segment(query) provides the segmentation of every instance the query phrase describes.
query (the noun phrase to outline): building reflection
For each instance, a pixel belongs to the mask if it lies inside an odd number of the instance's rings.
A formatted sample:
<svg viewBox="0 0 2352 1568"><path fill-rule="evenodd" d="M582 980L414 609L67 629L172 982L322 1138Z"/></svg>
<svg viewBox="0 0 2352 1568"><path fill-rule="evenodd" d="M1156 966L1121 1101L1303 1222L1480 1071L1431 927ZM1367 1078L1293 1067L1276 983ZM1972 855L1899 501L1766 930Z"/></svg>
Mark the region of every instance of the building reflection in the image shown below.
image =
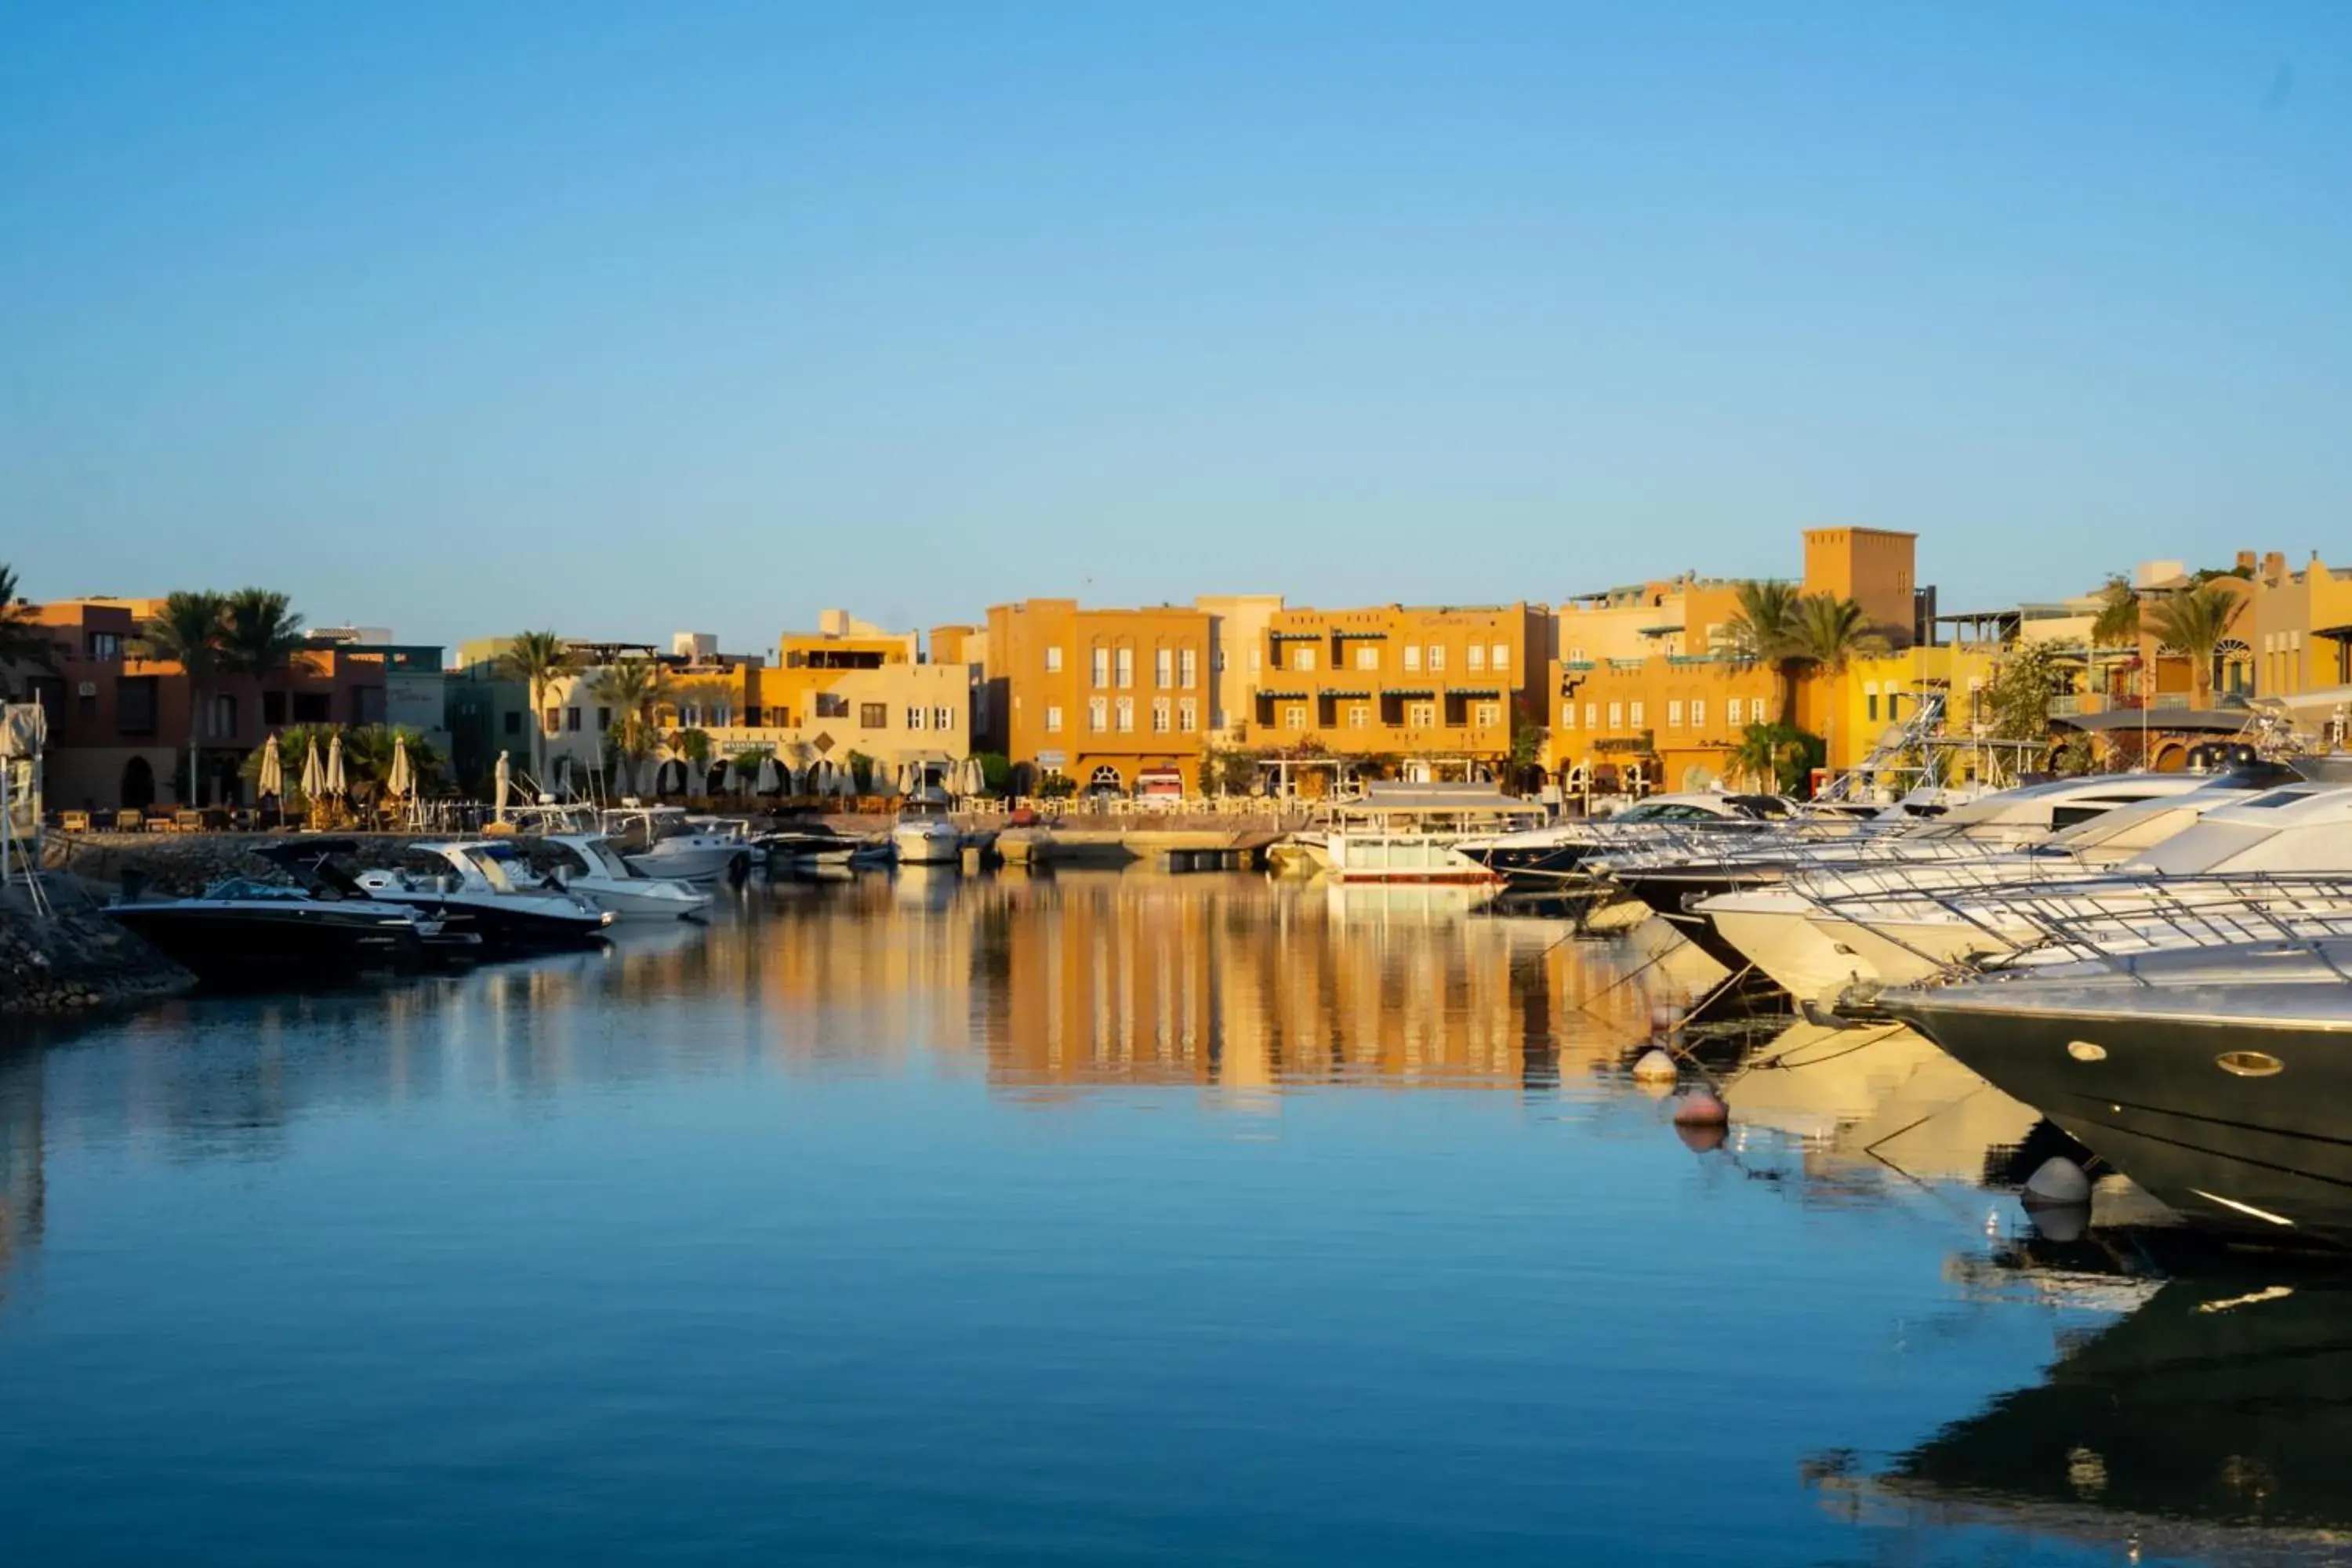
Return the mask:
<svg viewBox="0 0 2352 1568"><path fill-rule="evenodd" d="M0 1046L0 1300L5 1300L12 1273L27 1260L40 1241L46 1219L46 1184L42 1087L43 1054L36 1045L17 1048Z"/></svg>

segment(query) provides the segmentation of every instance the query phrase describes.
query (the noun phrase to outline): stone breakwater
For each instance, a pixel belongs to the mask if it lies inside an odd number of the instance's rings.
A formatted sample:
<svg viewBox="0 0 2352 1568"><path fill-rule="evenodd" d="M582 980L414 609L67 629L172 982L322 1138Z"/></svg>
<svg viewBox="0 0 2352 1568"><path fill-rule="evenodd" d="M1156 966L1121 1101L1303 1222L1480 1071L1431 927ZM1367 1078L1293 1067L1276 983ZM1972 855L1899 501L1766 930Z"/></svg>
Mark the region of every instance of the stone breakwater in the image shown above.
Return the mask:
<svg viewBox="0 0 2352 1568"><path fill-rule="evenodd" d="M34 912L20 885L0 899L0 1016L56 1016L143 1002L174 994L194 984L194 976L93 908L60 908L44 915ZM58 883L52 897L74 898L71 889Z"/></svg>

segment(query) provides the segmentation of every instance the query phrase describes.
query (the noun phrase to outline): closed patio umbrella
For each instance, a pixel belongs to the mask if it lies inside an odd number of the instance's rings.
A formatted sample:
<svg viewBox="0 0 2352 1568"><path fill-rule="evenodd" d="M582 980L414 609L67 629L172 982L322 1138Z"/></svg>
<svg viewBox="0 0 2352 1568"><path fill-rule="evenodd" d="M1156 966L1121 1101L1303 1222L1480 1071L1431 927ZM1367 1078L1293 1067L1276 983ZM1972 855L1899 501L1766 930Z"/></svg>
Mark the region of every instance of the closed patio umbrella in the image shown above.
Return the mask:
<svg viewBox="0 0 2352 1568"><path fill-rule="evenodd" d="M283 816L284 772L278 740L276 734L270 734L265 743L257 780L257 792L261 796L272 798L278 802L281 819Z"/></svg>
<svg viewBox="0 0 2352 1568"><path fill-rule="evenodd" d="M857 793L854 770L847 766L840 766L835 769L834 784L834 793L837 797L845 799L855 797Z"/></svg>
<svg viewBox="0 0 2352 1568"><path fill-rule="evenodd" d="M780 773L774 755L771 753L761 760L754 787L756 794L773 796L782 787Z"/></svg>
<svg viewBox="0 0 2352 1568"><path fill-rule="evenodd" d="M316 741L314 736L309 744L299 783L306 804L317 801L323 795L325 775Z"/></svg>
<svg viewBox="0 0 2352 1568"><path fill-rule="evenodd" d="M494 819L501 823L505 821L509 798L512 785L510 759L509 752L501 750L494 770L493 791Z"/></svg>
<svg viewBox="0 0 2352 1568"><path fill-rule="evenodd" d="M331 736L325 768L324 793L331 796L339 797L347 793L342 747L339 731Z"/></svg>
<svg viewBox="0 0 2352 1568"><path fill-rule="evenodd" d="M393 756L386 785L389 795L404 799L413 794L415 786L414 772L404 735L396 733Z"/></svg>
<svg viewBox="0 0 2352 1568"><path fill-rule="evenodd" d="M731 795L739 793L740 786L736 768L731 758L723 760L719 764L718 792L721 795Z"/></svg>

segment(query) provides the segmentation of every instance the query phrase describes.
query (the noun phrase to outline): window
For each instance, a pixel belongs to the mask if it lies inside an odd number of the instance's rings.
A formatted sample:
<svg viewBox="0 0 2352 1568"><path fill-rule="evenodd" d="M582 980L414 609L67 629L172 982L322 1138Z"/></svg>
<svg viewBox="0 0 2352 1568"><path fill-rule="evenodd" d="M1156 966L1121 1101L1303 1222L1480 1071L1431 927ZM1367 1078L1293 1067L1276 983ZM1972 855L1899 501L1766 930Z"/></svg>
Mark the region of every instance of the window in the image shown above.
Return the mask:
<svg viewBox="0 0 2352 1568"><path fill-rule="evenodd" d="M1347 711L1347 723L1349 728L1358 730L1370 728L1370 709L1368 704L1350 704Z"/></svg>
<svg viewBox="0 0 2352 1568"><path fill-rule="evenodd" d="M205 731L208 737L217 739L234 739L237 733L237 700L231 695L215 695L207 700Z"/></svg>
<svg viewBox="0 0 2352 1568"><path fill-rule="evenodd" d="M1060 733L1063 727L1063 709L1058 705L1048 705L1045 710L1045 729L1047 733Z"/></svg>
<svg viewBox="0 0 2352 1568"><path fill-rule="evenodd" d="M98 700L94 682L83 682L81 689L78 690L76 701L76 717L79 722L91 722L97 720L99 710Z"/></svg>
<svg viewBox="0 0 2352 1568"><path fill-rule="evenodd" d="M287 723L288 694L282 691L266 691L262 695L263 721L265 727L276 727Z"/></svg>
<svg viewBox="0 0 2352 1568"><path fill-rule="evenodd" d="M1500 702L1486 701L1474 705L1473 724L1482 728L1492 728L1499 725L1501 721L1501 706Z"/></svg>
<svg viewBox="0 0 2352 1568"><path fill-rule="evenodd" d="M1304 731L1307 726L1307 710L1305 704L1286 704L1285 712L1285 728L1294 731Z"/></svg>
<svg viewBox="0 0 2352 1568"><path fill-rule="evenodd" d="M1417 645L1405 645L1402 649L1402 669L1407 672L1419 672L1422 667L1421 658L1422 650Z"/></svg>
<svg viewBox="0 0 2352 1568"><path fill-rule="evenodd" d="M1117 665L1117 684L1120 689L1131 689L1134 683L1134 649L1130 647L1121 647L1116 650Z"/></svg>
<svg viewBox="0 0 2352 1568"><path fill-rule="evenodd" d="M1589 701L1584 707L1583 717L1583 727L1589 731L1597 727L1598 705Z"/></svg>
<svg viewBox="0 0 2352 1568"><path fill-rule="evenodd" d="M1166 733L1171 727L1171 700L1166 698L1155 698L1152 702L1151 716L1151 728L1154 733Z"/></svg>
<svg viewBox="0 0 2352 1568"><path fill-rule="evenodd" d="M1880 716L1880 702L1878 691L1873 686L1865 690L1865 714L1867 721L1874 722L1878 721Z"/></svg>
<svg viewBox="0 0 2352 1568"><path fill-rule="evenodd" d="M1248 671L1251 677L1257 677L1262 671L1262 649L1253 646L1250 651Z"/></svg>
<svg viewBox="0 0 2352 1568"><path fill-rule="evenodd" d="M1580 664L1587 662L1585 650L1579 647L1572 647L1570 650L1568 662Z"/></svg>
<svg viewBox="0 0 2352 1568"><path fill-rule="evenodd" d="M608 706L599 706L596 710L596 730L598 733L604 733L610 730L612 718L612 709Z"/></svg>
<svg viewBox="0 0 2352 1568"><path fill-rule="evenodd" d="M1562 729L1574 729L1576 725L1576 708L1574 702L1564 702L1561 707L1559 722Z"/></svg>
<svg viewBox="0 0 2352 1568"><path fill-rule="evenodd" d="M1116 726L1118 733L1132 733L1134 729L1134 699L1122 697L1116 701Z"/></svg>
<svg viewBox="0 0 2352 1568"><path fill-rule="evenodd" d="M1608 720L1609 729L1613 731L1622 730L1623 726L1622 718L1622 704L1618 701L1611 701L1608 706Z"/></svg>
<svg viewBox="0 0 2352 1568"><path fill-rule="evenodd" d="M110 660L121 657L121 639L119 633L92 632L88 635L88 657L93 660Z"/></svg>
<svg viewBox="0 0 2352 1568"><path fill-rule="evenodd" d="M1704 700L1692 700L1690 706L1690 726L1695 731L1703 730L1706 721L1706 703Z"/></svg>
<svg viewBox="0 0 2352 1568"><path fill-rule="evenodd" d="M1743 728L1743 699L1732 698L1727 700L1727 723L1734 729Z"/></svg>
<svg viewBox="0 0 2352 1568"><path fill-rule="evenodd" d="M1160 689L1167 689L1173 685L1173 649L1162 647L1155 651L1154 672L1155 687Z"/></svg>
<svg viewBox="0 0 2352 1568"><path fill-rule="evenodd" d="M1410 728L1427 729L1435 727L1435 706L1433 702L1418 701L1407 705L1407 723Z"/></svg>
<svg viewBox="0 0 2352 1568"><path fill-rule="evenodd" d="M909 706L906 710L906 720L905 728L909 731L921 731L926 729L927 710L921 706Z"/></svg>
<svg viewBox="0 0 2352 1568"><path fill-rule="evenodd" d="M1092 685L1097 689L1108 688L1110 683L1110 650L1103 647L1096 647L1092 653Z"/></svg>
<svg viewBox="0 0 2352 1568"><path fill-rule="evenodd" d="M819 719L833 718L847 720L850 710L847 697L833 693L820 692L815 695L814 715Z"/></svg>
<svg viewBox="0 0 2352 1568"><path fill-rule="evenodd" d="M1359 644L1355 650L1355 668L1360 670L1377 670L1379 667L1379 649L1376 644L1367 642Z"/></svg>
<svg viewBox="0 0 2352 1568"><path fill-rule="evenodd" d="M1194 732L1198 727L1198 711L1196 700L1190 698L1179 700L1178 708L1178 729L1184 732Z"/></svg>
<svg viewBox="0 0 2352 1568"><path fill-rule="evenodd" d="M1507 670L1510 668L1509 645L1498 643L1491 646L1489 662L1492 671L1502 672Z"/></svg>
<svg viewBox="0 0 2352 1568"><path fill-rule="evenodd" d="M887 710L886 702L866 702L859 705L859 727L867 730L883 730L887 728Z"/></svg>
<svg viewBox="0 0 2352 1568"><path fill-rule="evenodd" d="M1466 661L1466 669L1471 672L1484 673L1486 661L1486 649L1484 646L1473 643L1467 647Z"/></svg>
<svg viewBox="0 0 2352 1568"><path fill-rule="evenodd" d="M730 703L722 702L713 704L707 712L706 722L718 727L730 727L733 721L733 710Z"/></svg>
<svg viewBox="0 0 2352 1568"><path fill-rule="evenodd" d="M1639 700L1629 703L1629 713L1631 727L1635 730L1643 729L1645 722L1644 703Z"/></svg>
<svg viewBox="0 0 2352 1568"><path fill-rule="evenodd" d="M1317 667L1317 648L1313 644L1302 643L1295 646L1293 668L1299 671L1314 671Z"/></svg>
<svg viewBox="0 0 2352 1568"><path fill-rule="evenodd" d="M950 731L955 728L955 712L951 707L938 707L933 710L933 730L942 731Z"/></svg>
<svg viewBox="0 0 2352 1568"><path fill-rule="evenodd" d="M1428 645L1426 652L1426 667L1432 673L1442 672L1445 668L1444 649L1443 645Z"/></svg>
<svg viewBox="0 0 2352 1568"><path fill-rule="evenodd" d="M565 709L565 728L567 732L578 732L582 730L583 717L583 710L575 705Z"/></svg>
<svg viewBox="0 0 2352 1568"><path fill-rule="evenodd" d="M1669 700L1667 710L1669 730L1680 730L1684 725L1684 703L1679 700Z"/></svg>
<svg viewBox="0 0 2352 1568"><path fill-rule="evenodd" d="M1088 700L1088 728L1091 732L1101 733L1108 730L1108 700L1098 697Z"/></svg>
<svg viewBox="0 0 2352 1568"><path fill-rule="evenodd" d="M1197 684L1197 656L1195 648L1187 647L1180 650L1179 656L1181 687L1187 690L1195 689Z"/></svg>
<svg viewBox="0 0 2352 1568"><path fill-rule="evenodd" d="M502 715L502 731L505 735L512 737L520 735L522 715L518 711L508 711Z"/></svg>
<svg viewBox="0 0 2352 1568"><path fill-rule="evenodd" d="M1062 672L1063 665L1063 648L1057 645L1049 645L1045 648L1044 664L1045 672L1051 674Z"/></svg>

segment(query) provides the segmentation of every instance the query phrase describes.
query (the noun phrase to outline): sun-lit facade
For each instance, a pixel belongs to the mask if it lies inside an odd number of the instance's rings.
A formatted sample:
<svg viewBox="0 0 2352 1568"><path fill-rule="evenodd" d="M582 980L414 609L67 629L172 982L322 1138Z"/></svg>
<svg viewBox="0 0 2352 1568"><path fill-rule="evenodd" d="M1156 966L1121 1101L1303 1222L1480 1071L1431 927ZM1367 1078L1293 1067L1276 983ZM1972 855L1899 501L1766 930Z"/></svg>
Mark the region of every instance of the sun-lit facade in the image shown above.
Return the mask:
<svg viewBox="0 0 2352 1568"><path fill-rule="evenodd" d="M1057 777L1077 788L1129 793L1162 780L1194 793L1207 730L1213 641L1210 615L1197 607L1087 608L1070 599L1034 599L993 607L989 611L983 683L994 744L1033 788Z"/></svg>

